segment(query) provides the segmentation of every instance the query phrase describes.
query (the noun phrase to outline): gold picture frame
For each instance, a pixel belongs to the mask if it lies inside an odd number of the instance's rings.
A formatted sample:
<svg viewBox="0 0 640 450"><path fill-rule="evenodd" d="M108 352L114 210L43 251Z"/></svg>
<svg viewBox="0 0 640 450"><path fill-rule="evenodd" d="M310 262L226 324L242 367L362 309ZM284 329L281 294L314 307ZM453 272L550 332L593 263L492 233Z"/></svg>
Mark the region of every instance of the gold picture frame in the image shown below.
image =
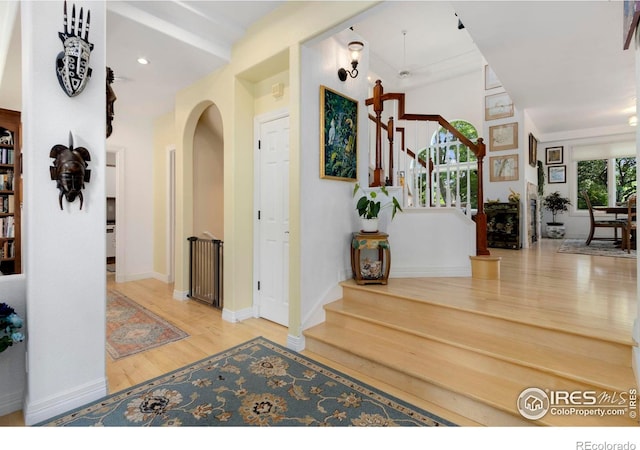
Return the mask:
<svg viewBox="0 0 640 450"><path fill-rule="evenodd" d="M489 150L494 151L509 150L518 148L518 122L513 122L489 127Z"/></svg>
<svg viewBox="0 0 640 450"><path fill-rule="evenodd" d="M485 65L485 90L490 90L496 88L503 86L493 70L489 65Z"/></svg>
<svg viewBox="0 0 640 450"><path fill-rule="evenodd" d="M320 178L353 182L357 180L357 169L358 165L357 150L358 102L355 100L325 86L320 86Z"/></svg>
<svg viewBox="0 0 640 450"><path fill-rule="evenodd" d="M510 117L514 115L513 103L509 95L505 92L501 93L485 96L485 120L487 121Z"/></svg>
<svg viewBox="0 0 640 450"><path fill-rule="evenodd" d="M490 182L511 181L517 181L519 178L519 160L517 154L512 154L510 155L490 157Z"/></svg>

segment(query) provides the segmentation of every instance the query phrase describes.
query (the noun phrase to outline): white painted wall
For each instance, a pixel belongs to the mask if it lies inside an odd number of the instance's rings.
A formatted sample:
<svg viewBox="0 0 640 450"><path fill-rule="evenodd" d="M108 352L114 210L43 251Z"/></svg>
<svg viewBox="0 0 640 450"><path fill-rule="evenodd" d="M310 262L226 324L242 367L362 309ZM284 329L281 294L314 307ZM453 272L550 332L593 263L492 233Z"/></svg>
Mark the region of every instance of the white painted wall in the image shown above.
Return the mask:
<svg viewBox="0 0 640 450"><path fill-rule="evenodd" d="M458 210L454 208L430 208L420 210L408 209L398 214L388 227L390 237L391 257L391 265L390 278L471 276L471 268L469 256L476 254L475 223Z"/></svg>
<svg viewBox="0 0 640 450"><path fill-rule="evenodd" d="M108 148L120 149L122 154L118 169L124 172L123 192L118 192L119 208L123 208L123 217L117 217L117 244L119 252L117 260L118 282L154 277L153 266L153 119L137 117L118 110L116 101L115 106L116 110L112 134L107 140Z"/></svg>
<svg viewBox="0 0 640 450"><path fill-rule="evenodd" d="M24 241L24 262L26 286L28 332L27 349L27 390L24 407L25 423L32 424L101 397L107 393L105 369L105 319L106 297L105 252L105 45L105 1L76 2L77 11L80 7L91 10L91 27L90 40L95 46L91 54L92 78L80 96L70 98L60 89L54 69L55 57L63 48L57 36L63 25L62 2L22 2L23 85ZM75 146L84 146L91 152L91 181L85 185L83 210L79 210L79 201L63 202L64 210L59 210L56 183L49 178L49 170L52 160L48 157L51 147L57 144L67 145L69 131L73 131Z"/></svg>
<svg viewBox="0 0 640 450"><path fill-rule="evenodd" d="M477 70L460 76L406 91L406 112L411 113L440 115L450 122L457 120L464 120L474 125L481 136L484 118L483 101L484 86L483 66L479 65ZM409 138L407 142L413 142Z"/></svg>
<svg viewBox="0 0 640 450"><path fill-rule="evenodd" d="M320 84L359 101L358 130L366 130L368 119L364 101L367 97L367 80L364 75L368 70L368 47L366 42L358 69L361 75L354 79L348 78L344 83L338 79L337 72L340 67L349 67L347 44L353 39L362 40L358 35L348 30L316 44L302 47L302 90L301 106L302 128L300 132L301 140L301 203L300 207L301 233L301 311L303 329L324 318L320 305L339 298L340 290L335 288L339 282L351 277L349 253L351 232L357 229L357 216L352 197L354 183L320 178ZM359 178L367 186L367 163L368 145L366 133L358 132Z"/></svg>

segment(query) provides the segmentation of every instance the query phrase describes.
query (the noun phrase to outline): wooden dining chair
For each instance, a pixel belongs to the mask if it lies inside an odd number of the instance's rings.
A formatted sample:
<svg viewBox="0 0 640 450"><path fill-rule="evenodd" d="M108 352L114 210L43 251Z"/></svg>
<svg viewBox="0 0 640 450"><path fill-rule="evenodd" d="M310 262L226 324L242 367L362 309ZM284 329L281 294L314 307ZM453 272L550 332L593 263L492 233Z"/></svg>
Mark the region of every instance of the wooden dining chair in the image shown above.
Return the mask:
<svg viewBox="0 0 640 450"><path fill-rule="evenodd" d="M636 229L636 196L634 195L629 198L627 204L627 217L625 221L625 227L623 231L624 234L623 239L623 246L627 251L627 253L630 253L631 247L631 238L633 233Z"/></svg>
<svg viewBox="0 0 640 450"><path fill-rule="evenodd" d="M586 202L589 211L590 221L590 232L585 245L590 245L591 241L595 240L618 241L618 229L621 229L621 238L624 238L624 231L627 225L624 221L612 219L595 219L592 205L589 197L586 191L583 191L582 194ZM597 228L614 228L614 237L593 237Z"/></svg>

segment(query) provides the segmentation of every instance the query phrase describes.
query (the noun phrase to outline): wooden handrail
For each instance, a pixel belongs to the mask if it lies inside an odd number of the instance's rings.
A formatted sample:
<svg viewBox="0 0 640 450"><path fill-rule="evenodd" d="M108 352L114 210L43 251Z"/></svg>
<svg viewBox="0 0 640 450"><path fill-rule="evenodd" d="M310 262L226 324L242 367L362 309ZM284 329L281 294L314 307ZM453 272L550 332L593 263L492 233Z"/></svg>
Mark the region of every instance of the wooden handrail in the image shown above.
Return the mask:
<svg viewBox="0 0 640 450"><path fill-rule="evenodd" d="M374 171L374 178L372 186L384 186L382 160L382 129L386 130L389 136L390 146L390 161L393 160L393 117L386 126L382 123L381 116L384 109L384 101L398 101L398 120L427 121L436 122L453 135L476 155L478 170L478 208L475 216L476 230L476 255L489 255L490 253L487 247L487 221L484 209L483 178L483 164L486 153L486 146L482 138L478 138L475 144L440 115L414 114L405 113L405 93L384 93L381 80L377 80L373 89L373 97L367 99L365 103L368 106L373 106L375 116L369 115L376 124L376 161ZM425 168L427 163L418 159ZM401 148L405 149L404 142ZM414 158L415 154L411 152Z"/></svg>
<svg viewBox="0 0 640 450"><path fill-rule="evenodd" d="M402 127L396 127L395 130L401 134L401 141L402 139L400 150L406 152L409 157L416 159L416 154L410 149L405 146L404 133L405 129ZM417 160L419 164L423 167L427 168L427 161L418 155ZM389 133L389 127L383 123L378 123L382 128ZM369 114L369 119L374 122L376 122L376 118L373 115Z"/></svg>

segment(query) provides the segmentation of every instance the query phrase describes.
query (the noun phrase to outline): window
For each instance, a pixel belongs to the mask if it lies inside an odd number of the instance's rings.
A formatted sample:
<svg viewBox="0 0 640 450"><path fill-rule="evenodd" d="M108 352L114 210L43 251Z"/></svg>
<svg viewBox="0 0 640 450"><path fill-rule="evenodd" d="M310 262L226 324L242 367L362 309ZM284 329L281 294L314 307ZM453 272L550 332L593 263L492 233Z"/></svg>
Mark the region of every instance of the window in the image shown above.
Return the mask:
<svg viewBox="0 0 640 450"><path fill-rule="evenodd" d="M462 208L470 204L471 209L477 209L477 156L460 142L449 132L442 127L432 135L431 144L431 159L434 163L433 172L433 181L438 183L432 193L434 200L442 206L450 205L455 207L458 203ZM472 141L476 141L478 136L476 128L471 124L463 120L451 121L451 125ZM426 149L420 154L423 158L426 154Z"/></svg>
<svg viewBox="0 0 640 450"><path fill-rule="evenodd" d="M626 201L629 196L636 193L636 169L635 142L617 143L574 147L572 155L576 165L576 204L578 210L587 210L586 201L581 197L581 192L586 191L591 201L594 206L613 206Z"/></svg>

